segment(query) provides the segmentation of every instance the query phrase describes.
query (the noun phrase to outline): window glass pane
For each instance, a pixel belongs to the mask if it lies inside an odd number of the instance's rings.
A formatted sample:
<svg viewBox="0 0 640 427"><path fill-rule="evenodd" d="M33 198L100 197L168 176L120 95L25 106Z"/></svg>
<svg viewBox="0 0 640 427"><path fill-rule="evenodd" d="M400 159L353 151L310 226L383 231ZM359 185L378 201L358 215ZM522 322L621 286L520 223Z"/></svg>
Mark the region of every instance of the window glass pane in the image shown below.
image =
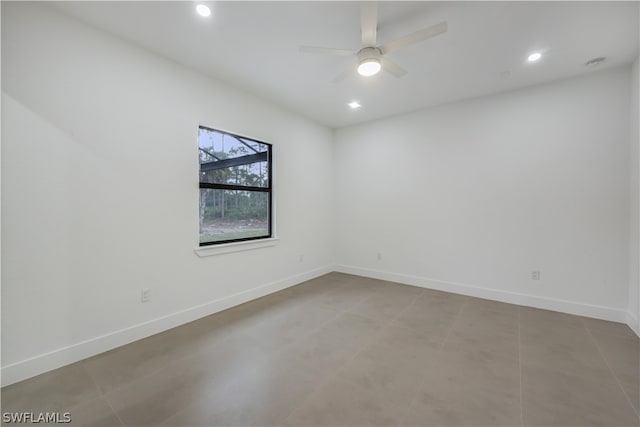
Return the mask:
<svg viewBox="0 0 640 427"><path fill-rule="evenodd" d="M265 188L269 186L268 161L253 163L243 165L227 167L218 167L225 165L221 162L201 163L200 182L206 183L227 184L261 187Z"/></svg>
<svg viewBox="0 0 640 427"><path fill-rule="evenodd" d="M204 243L256 237L267 237L269 233L269 193L257 191L243 191L212 189L200 189L200 243Z"/></svg>
<svg viewBox="0 0 640 427"><path fill-rule="evenodd" d="M250 155L258 153L263 153L268 151L268 145L244 138L205 128L199 127L199 133L200 163L211 161L227 159Z"/></svg>
<svg viewBox="0 0 640 427"><path fill-rule="evenodd" d="M200 182L222 184L228 184L269 188L269 158L268 145L240 137L201 127L199 131L199 146Z"/></svg>

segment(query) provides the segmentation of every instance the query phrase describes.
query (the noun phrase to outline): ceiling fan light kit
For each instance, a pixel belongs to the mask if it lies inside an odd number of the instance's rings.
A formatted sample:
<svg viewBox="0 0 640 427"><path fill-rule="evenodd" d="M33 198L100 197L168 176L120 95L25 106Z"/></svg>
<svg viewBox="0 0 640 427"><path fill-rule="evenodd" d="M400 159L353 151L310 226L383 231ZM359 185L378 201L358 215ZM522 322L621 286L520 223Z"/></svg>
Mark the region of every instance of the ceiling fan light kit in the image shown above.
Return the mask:
<svg viewBox="0 0 640 427"><path fill-rule="evenodd" d="M361 41L362 47L359 51L311 46L300 46L300 51L307 53L325 54L337 56L356 56L357 60L354 67L361 76L372 76L383 70L398 78L403 76L408 72L384 56L388 53L429 39L447 31L447 22L442 22L415 32L382 45L377 46L377 5L373 2L362 2L361 7ZM351 66L347 71L341 74L332 81L336 82L340 81L352 73Z"/></svg>
<svg viewBox="0 0 640 427"><path fill-rule="evenodd" d="M371 47L363 48L358 54L358 59L359 61L357 69L358 73L363 76L372 76L376 74L381 70L382 66L380 61L381 53L379 48Z"/></svg>

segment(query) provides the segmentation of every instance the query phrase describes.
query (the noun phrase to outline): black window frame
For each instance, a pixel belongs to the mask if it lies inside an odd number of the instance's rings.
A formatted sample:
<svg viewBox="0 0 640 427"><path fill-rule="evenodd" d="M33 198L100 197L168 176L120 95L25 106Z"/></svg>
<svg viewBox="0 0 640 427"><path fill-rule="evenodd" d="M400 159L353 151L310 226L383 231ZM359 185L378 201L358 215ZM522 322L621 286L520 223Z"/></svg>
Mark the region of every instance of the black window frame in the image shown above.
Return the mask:
<svg viewBox="0 0 640 427"><path fill-rule="evenodd" d="M250 237L223 240L208 242L200 242L199 236L199 247L249 241L268 239L273 237L273 201L272 160L273 144L237 134L201 125L198 128L199 134L201 129L228 135L239 140L247 140L267 146L267 150L268 186L264 187L245 186L241 185L223 184L207 183L199 181L202 176L201 164L198 165L199 185L199 189L214 189L227 190L248 191L263 192L268 193L268 234L264 236Z"/></svg>

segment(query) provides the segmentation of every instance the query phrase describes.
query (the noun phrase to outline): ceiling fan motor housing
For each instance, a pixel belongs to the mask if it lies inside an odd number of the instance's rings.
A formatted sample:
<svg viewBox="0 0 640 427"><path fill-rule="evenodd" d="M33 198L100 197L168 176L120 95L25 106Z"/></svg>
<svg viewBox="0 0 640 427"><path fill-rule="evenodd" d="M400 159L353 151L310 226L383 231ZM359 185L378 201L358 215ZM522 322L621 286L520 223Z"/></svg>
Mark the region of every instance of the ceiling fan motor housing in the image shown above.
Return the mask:
<svg viewBox="0 0 640 427"><path fill-rule="evenodd" d="M371 60L375 60L379 61L382 55L382 53L380 49L376 47L366 47L362 49L357 53L358 59L358 63L360 64Z"/></svg>

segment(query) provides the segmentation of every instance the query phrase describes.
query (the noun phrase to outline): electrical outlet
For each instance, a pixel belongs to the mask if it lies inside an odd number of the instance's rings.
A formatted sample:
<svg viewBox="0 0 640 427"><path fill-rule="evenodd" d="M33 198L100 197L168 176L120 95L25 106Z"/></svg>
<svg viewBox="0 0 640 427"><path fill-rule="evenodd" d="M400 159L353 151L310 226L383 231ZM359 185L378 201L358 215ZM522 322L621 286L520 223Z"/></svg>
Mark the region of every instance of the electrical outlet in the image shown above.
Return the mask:
<svg viewBox="0 0 640 427"><path fill-rule="evenodd" d="M540 280L540 271L538 270L533 270L531 274L531 279L534 280Z"/></svg>
<svg viewBox="0 0 640 427"><path fill-rule="evenodd" d="M151 299L151 290L149 289L143 289L141 292L141 302L144 303L149 302Z"/></svg>
<svg viewBox="0 0 640 427"><path fill-rule="evenodd" d="M302 255L299 255L299 261L300 263L304 262L304 254L300 254Z"/></svg>
<svg viewBox="0 0 640 427"><path fill-rule="evenodd" d="M380 261L382 260L382 254L383 253L379 252L377 254L377 260Z"/></svg>

